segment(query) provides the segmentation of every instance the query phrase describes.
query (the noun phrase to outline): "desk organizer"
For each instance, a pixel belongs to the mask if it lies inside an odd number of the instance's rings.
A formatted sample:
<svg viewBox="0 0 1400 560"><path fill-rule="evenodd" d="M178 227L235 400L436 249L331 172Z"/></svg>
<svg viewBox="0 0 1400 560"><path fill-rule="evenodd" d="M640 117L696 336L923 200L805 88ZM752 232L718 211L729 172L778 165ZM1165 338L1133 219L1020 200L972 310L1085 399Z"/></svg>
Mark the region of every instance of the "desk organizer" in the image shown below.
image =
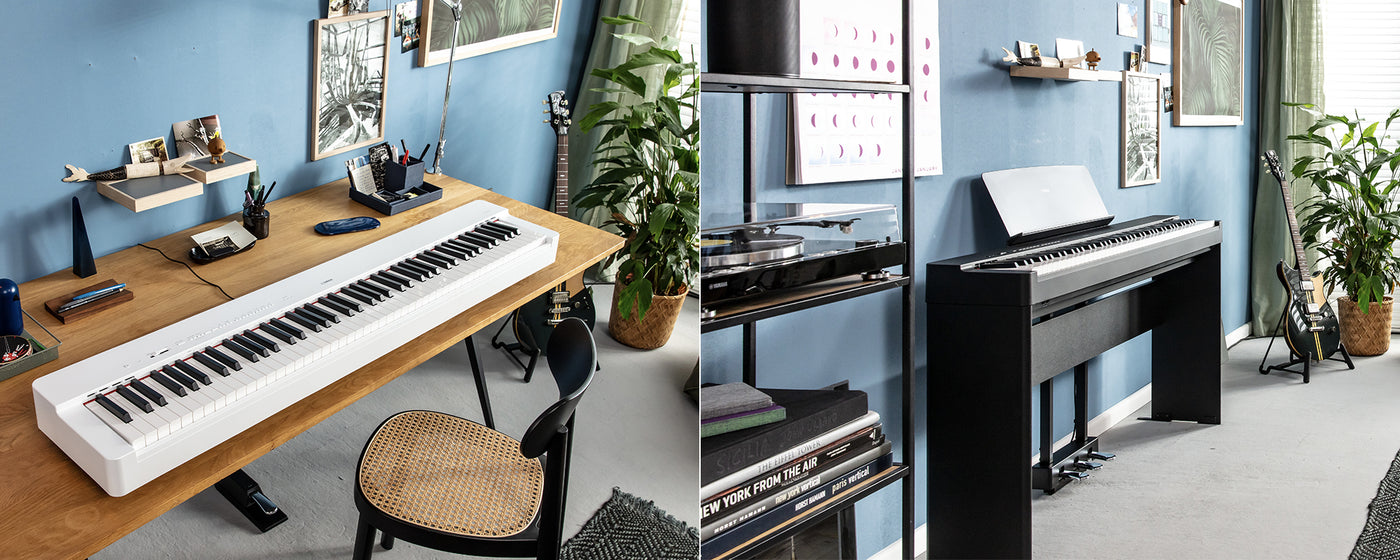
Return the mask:
<svg viewBox="0 0 1400 560"><path fill-rule="evenodd" d="M348 190L351 199L379 212L385 215L392 215L438 200L442 198L442 189L425 181L424 184L397 194L414 194L415 198L402 199L389 203L369 195L361 193L352 187Z"/></svg>
<svg viewBox="0 0 1400 560"><path fill-rule="evenodd" d="M57 312L60 306L71 301L75 296L116 285L114 280L109 279L100 283L77 290L59 297L48 300L44 304L45 309L52 315L66 325L69 322L95 313L108 308L134 299L134 295L130 289L125 289L119 293L69 310L62 313Z"/></svg>
<svg viewBox="0 0 1400 560"><path fill-rule="evenodd" d="M395 192L400 192L406 189L412 189L421 186L424 182L424 176L425 166L422 160L410 158L409 163L406 165L391 161L385 163L385 188Z"/></svg>
<svg viewBox="0 0 1400 560"><path fill-rule="evenodd" d="M27 329L20 335L29 340L34 349L30 355L8 363L0 365L0 381L11 378L29 370L54 360L58 357L58 348L61 344L61 341L26 312L23 312L28 322L38 326L48 337L42 338L35 335L37 334Z"/></svg>

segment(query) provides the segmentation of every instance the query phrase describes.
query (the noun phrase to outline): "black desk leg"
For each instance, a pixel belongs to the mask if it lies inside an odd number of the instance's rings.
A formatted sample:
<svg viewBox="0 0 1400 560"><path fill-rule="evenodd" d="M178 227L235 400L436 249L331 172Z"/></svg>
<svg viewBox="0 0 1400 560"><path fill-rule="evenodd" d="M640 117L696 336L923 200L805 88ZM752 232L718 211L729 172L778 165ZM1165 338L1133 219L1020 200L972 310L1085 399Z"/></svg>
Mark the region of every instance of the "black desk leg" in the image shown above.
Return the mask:
<svg viewBox="0 0 1400 560"><path fill-rule="evenodd" d="M1152 332L1152 419L1162 421L1182 420L1210 424L1221 424L1220 357L1220 250L1218 246L1196 257L1191 264L1159 276L1147 287L1151 312L1159 318Z"/></svg>
<svg viewBox="0 0 1400 560"><path fill-rule="evenodd" d="M241 469L216 483L215 488L257 528L264 533L286 521L288 517L279 507L264 495L259 485Z"/></svg>
<svg viewBox="0 0 1400 560"><path fill-rule="evenodd" d="M494 430L495 428L493 416L489 400L489 395L487 386L472 337L468 336L464 341L469 354L470 365L472 369L483 415L485 426Z"/></svg>
<svg viewBox="0 0 1400 560"><path fill-rule="evenodd" d="M839 546L838 557L842 560L857 560L855 506L851 505L840 511L836 516Z"/></svg>

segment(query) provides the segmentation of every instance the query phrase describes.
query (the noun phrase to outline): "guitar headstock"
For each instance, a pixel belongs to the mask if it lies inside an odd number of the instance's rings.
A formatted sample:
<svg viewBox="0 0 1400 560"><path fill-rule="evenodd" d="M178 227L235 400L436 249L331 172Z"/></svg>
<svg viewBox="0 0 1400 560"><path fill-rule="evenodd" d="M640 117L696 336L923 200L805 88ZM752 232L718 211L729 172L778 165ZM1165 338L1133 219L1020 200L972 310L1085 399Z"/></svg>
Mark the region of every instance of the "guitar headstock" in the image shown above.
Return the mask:
<svg viewBox="0 0 1400 560"><path fill-rule="evenodd" d="M1281 183L1285 183L1286 179L1277 154L1274 150L1270 149L1265 152L1263 158L1267 165L1270 173L1275 179Z"/></svg>
<svg viewBox="0 0 1400 560"><path fill-rule="evenodd" d="M568 106L569 102L564 96L565 92L562 90L551 92L543 103L550 107L545 113L550 115L550 119L545 121L548 125L549 123L558 136L566 136L568 133L568 129L571 124L570 113Z"/></svg>

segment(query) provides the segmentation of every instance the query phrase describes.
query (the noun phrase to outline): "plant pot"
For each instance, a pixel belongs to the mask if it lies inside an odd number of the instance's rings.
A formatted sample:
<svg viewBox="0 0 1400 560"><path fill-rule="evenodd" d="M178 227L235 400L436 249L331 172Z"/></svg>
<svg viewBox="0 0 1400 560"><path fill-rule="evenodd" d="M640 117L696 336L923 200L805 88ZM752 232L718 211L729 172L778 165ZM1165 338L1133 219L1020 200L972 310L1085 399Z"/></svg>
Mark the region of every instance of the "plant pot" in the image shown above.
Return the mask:
<svg viewBox="0 0 1400 560"><path fill-rule="evenodd" d="M1369 313L1363 313L1358 304L1344 296L1337 299L1341 331L1341 342L1352 356L1374 356L1386 353L1389 348L1393 306L1393 298L1385 297L1383 302L1371 302Z"/></svg>
<svg viewBox="0 0 1400 560"><path fill-rule="evenodd" d="M618 302L623 286L620 279L614 285L609 324L609 334L616 340L631 347L648 350L662 347L668 342L678 318L686 296L686 290L682 290L681 294L672 296L653 295L651 306L643 319L638 322L635 304L628 318L621 317L618 307Z"/></svg>

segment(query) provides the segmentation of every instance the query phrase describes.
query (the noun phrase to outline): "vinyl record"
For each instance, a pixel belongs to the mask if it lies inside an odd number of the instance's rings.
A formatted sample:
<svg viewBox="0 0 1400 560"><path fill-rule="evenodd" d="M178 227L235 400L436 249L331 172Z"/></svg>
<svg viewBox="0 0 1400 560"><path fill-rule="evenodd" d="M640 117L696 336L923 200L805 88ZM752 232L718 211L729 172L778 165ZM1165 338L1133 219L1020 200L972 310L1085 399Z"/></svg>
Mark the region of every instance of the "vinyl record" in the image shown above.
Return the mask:
<svg viewBox="0 0 1400 560"><path fill-rule="evenodd" d="M713 268L762 263L792 258L801 255L803 250L803 237L797 235L770 233L760 230L738 230L724 233L703 235L701 240L702 268Z"/></svg>

